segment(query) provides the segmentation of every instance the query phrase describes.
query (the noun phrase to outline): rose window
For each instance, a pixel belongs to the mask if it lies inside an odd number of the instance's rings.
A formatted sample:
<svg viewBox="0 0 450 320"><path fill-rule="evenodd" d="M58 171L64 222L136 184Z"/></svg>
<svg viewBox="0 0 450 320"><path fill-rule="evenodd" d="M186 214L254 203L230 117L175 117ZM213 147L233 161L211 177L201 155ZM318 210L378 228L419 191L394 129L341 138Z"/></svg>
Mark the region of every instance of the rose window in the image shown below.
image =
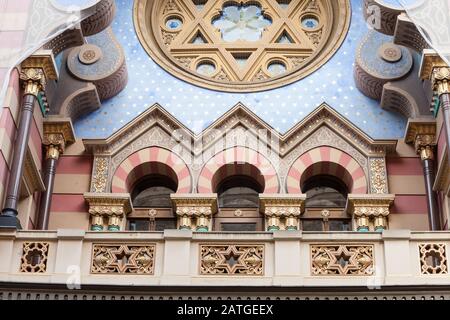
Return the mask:
<svg viewBox="0 0 450 320"><path fill-rule="evenodd" d="M249 0L241 2L217 0L136 0L134 12L135 27L141 43L153 60L173 75L181 79L203 87L221 91L238 92L260 91L278 87L294 82L309 75L329 60L343 42L349 28L351 13L349 0Z"/></svg>

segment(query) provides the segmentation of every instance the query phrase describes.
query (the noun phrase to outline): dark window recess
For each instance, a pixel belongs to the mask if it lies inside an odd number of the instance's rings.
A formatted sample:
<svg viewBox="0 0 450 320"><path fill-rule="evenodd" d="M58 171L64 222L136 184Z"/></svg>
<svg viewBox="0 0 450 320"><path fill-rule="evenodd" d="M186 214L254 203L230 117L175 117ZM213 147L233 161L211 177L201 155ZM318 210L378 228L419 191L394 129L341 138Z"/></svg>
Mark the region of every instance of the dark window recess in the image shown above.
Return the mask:
<svg viewBox="0 0 450 320"><path fill-rule="evenodd" d="M177 183L168 177L161 175L150 175L143 178L136 183L134 187L131 195L133 200L133 206L136 207L169 208L173 206L172 205L170 197L170 194L175 193L177 189Z"/></svg>
<svg viewBox="0 0 450 320"><path fill-rule="evenodd" d="M257 208L259 205L259 193L262 193L263 189L253 178L245 176L233 176L224 180L219 186L217 191L218 195L219 207L224 208Z"/></svg>
<svg viewBox="0 0 450 320"><path fill-rule="evenodd" d="M221 231L236 232L243 231L241 232L248 231L256 231L256 223L221 223Z"/></svg>
<svg viewBox="0 0 450 320"><path fill-rule="evenodd" d="M136 219L134 220L129 220L128 223L128 229L131 231L149 231L150 229L150 221L147 219Z"/></svg>
<svg viewBox="0 0 450 320"><path fill-rule="evenodd" d="M309 179L304 183L303 190L307 197L305 205L310 208L315 208L319 207L324 208L341 208L345 207L348 192L347 187L341 180L333 176L327 175L318 175Z"/></svg>
<svg viewBox="0 0 450 320"><path fill-rule="evenodd" d="M329 231L351 231L351 224L350 220L331 220L331 218L328 222L329 227Z"/></svg>
<svg viewBox="0 0 450 320"><path fill-rule="evenodd" d="M167 229L177 229L177 225L175 219L156 219L155 224L155 231L163 231Z"/></svg>
<svg viewBox="0 0 450 320"><path fill-rule="evenodd" d="M324 226L323 225L323 220L312 220L307 219L309 220L303 220L302 223L302 230L305 231L323 231Z"/></svg>

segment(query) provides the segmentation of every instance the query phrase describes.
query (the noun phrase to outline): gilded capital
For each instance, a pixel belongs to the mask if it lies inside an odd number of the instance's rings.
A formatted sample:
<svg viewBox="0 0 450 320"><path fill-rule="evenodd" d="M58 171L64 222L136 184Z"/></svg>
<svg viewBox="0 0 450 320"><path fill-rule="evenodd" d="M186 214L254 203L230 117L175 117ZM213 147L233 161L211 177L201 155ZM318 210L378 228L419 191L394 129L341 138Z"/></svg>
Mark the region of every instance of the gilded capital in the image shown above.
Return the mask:
<svg viewBox="0 0 450 320"><path fill-rule="evenodd" d="M31 56L21 63L20 79L23 85L25 94L33 95L37 97L40 91L45 91L46 85L48 81L58 79L58 74L55 61L51 50L42 50Z"/></svg>
<svg viewBox="0 0 450 320"><path fill-rule="evenodd" d="M424 120L417 120L409 121L407 127L405 141L408 144L414 145L416 152L421 156L422 160L432 159L433 155L434 148L436 144L436 122L433 120L426 119Z"/></svg>
<svg viewBox="0 0 450 320"><path fill-rule="evenodd" d="M184 195L178 194L172 194L171 197L177 216L182 217L210 217L217 212L217 195L215 194L199 195L201 194L188 194Z"/></svg>
<svg viewBox="0 0 450 320"><path fill-rule="evenodd" d="M112 217L110 216L122 217L130 213L133 209L131 199L129 194L107 194L89 193L85 193L84 197L89 206L89 212L91 216L105 216Z"/></svg>
<svg viewBox="0 0 450 320"><path fill-rule="evenodd" d="M46 149L47 155L47 159L58 159L59 155L63 153L66 146L71 143L75 142L74 130L70 119L66 118L54 117L50 117L45 119L43 124L44 132L43 142L42 142Z"/></svg>
<svg viewBox="0 0 450 320"><path fill-rule="evenodd" d="M433 69L432 82L434 91L436 91L440 97L443 94L450 94L450 67L446 66L448 67L437 67Z"/></svg>
<svg viewBox="0 0 450 320"><path fill-rule="evenodd" d="M388 217L390 213L390 208L394 202L395 196L390 194L350 194L348 197L346 211L354 217L358 231L369 231L372 225L375 231L379 231L387 228L388 224Z"/></svg>
<svg viewBox="0 0 450 320"><path fill-rule="evenodd" d="M307 196L302 194L294 195L266 195L262 194L260 197L260 209L262 213L269 217L275 216L280 217L298 217L304 212L304 208L306 197Z"/></svg>

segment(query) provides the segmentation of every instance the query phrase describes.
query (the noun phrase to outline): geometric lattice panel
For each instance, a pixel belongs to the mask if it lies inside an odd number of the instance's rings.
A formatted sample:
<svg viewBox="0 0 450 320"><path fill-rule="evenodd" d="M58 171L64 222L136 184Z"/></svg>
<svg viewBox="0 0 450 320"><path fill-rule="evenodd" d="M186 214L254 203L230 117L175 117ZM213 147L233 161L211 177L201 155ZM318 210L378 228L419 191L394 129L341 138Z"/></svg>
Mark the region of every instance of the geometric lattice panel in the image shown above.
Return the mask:
<svg viewBox="0 0 450 320"><path fill-rule="evenodd" d="M311 253L311 264L312 275L316 276L323 275L350 276L369 276L374 274L374 245L339 245L331 244L329 245L313 245L310 247Z"/></svg>
<svg viewBox="0 0 450 320"><path fill-rule="evenodd" d="M203 275L236 275L259 276L264 275L264 245L200 245L200 273Z"/></svg>
<svg viewBox="0 0 450 320"><path fill-rule="evenodd" d="M421 267L421 273L426 275L435 274L448 274L448 264L446 254L446 244L433 243L431 244L419 244L420 263Z"/></svg>
<svg viewBox="0 0 450 320"><path fill-rule="evenodd" d="M153 275L154 273L155 257L156 244L142 245L107 244L94 244L93 247L91 269L91 273L98 274L107 274L111 273L122 274L132 274Z"/></svg>
<svg viewBox="0 0 450 320"><path fill-rule="evenodd" d="M41 242L23 242L23 247L21 261L20 272L29 273L44 273L46 272L48 257L49 243Z"/></svg>

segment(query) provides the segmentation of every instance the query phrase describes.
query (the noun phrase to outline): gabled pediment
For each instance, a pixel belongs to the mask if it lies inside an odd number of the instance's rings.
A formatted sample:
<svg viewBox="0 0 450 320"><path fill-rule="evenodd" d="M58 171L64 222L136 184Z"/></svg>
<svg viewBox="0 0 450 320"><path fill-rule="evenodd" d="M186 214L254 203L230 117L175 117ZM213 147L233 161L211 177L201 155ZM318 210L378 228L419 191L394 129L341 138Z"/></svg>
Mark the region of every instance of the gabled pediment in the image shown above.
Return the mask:
<svg viewBox="0 0 450 320"><path fill-rule="evenodd" d="M237 131L233 138L238 140L243 135L250 136L269 146L275 145L280 147L275 151L283 158L300 144L319 131L325 132L324 127L338 137L356 149L365 156L383 156L389 153L395 152L397 140L374 140L331 107L324 103L285 133L281 134L240 102L232 108L200 133L196 134L189 129L157 103L111 136L106 139L85 139L84 143L88 151L97 154L115 154L128 145L139 139L153 129L158 128L158 132L151 132L152 135L164 135L166 140L168 136L175 142L191 150L196 155L203 151L193 148L191 144L202 142L202 149L204 150L224 140L233 131Z"/></svg>

